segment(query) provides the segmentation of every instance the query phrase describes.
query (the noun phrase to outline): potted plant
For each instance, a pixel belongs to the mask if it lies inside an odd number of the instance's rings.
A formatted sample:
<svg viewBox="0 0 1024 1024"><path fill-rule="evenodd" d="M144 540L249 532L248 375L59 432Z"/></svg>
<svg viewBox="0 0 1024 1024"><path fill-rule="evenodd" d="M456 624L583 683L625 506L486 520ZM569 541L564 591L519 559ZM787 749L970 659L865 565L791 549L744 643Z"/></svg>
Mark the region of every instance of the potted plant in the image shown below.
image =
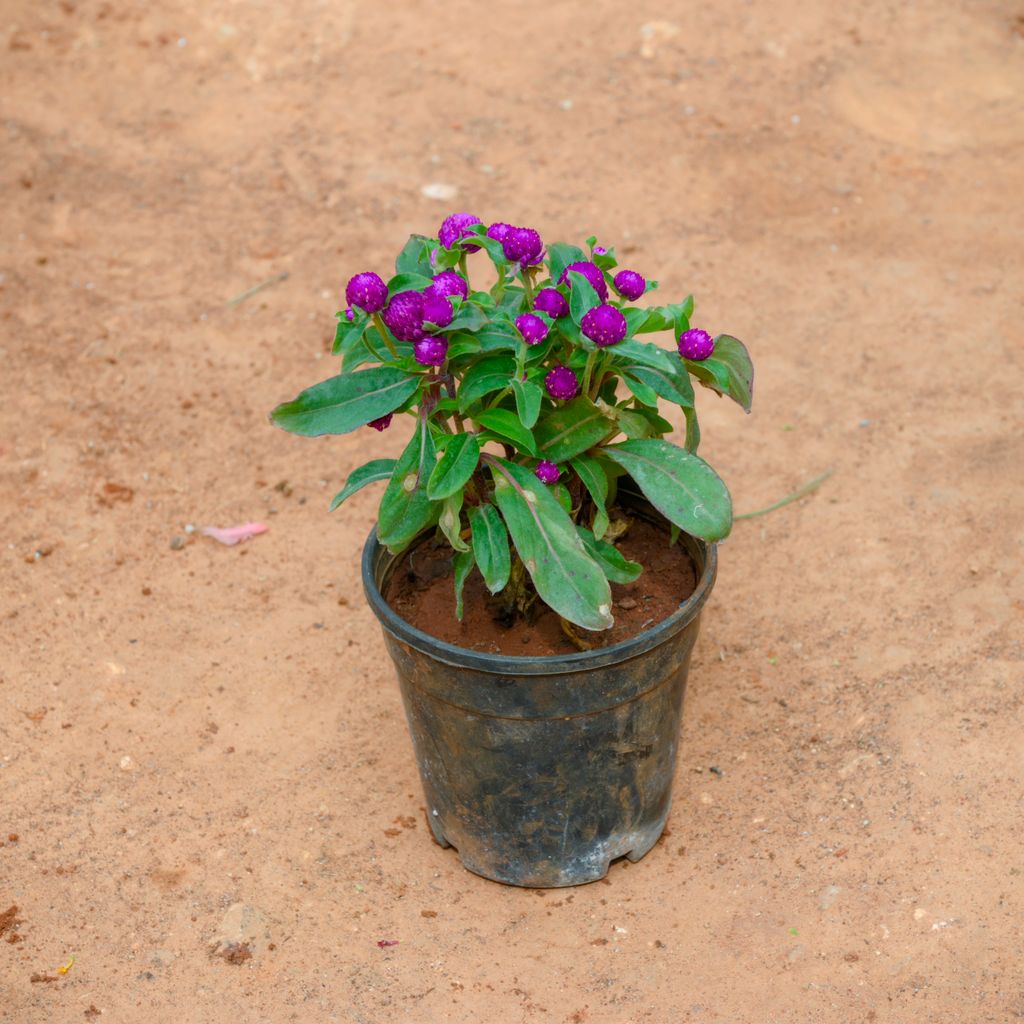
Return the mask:
<svg viewBox="0 0 1024 1024"><path fill-rule="evenodd" d="M657 285L617 265L614 249L543 243L538 231L456 213L445 220L436 238L413 235L399 254L392 279L362 272L349 280L334 346L343 370L273 410L273 423L304 437L390 427L395 414L407 414L414 429L398 459L374 458L351 473L331 508L374 481L386 482L375 527L364 548L363 583L398 674L427 799L427 817L438 842L455 846L468 869L501 882L544 888L600 879L616 857L641 858L659 838L668 813L686 673L703 606L715 581L715 542L729 534L733 515L727 487L697 452L700 439L692 379L750 409L754 371L741 341L690 327L693 299L661 306L633 305ZM686 434L681 445L664 439L674 428L658 411L662 400L682 409ZM631 555L641 553L659 566L644 584L644 566ZM674 351L647 339L671 331ZM469 258L486 261L469 273ZM477 287L483 271L494 283Z"/></svg>

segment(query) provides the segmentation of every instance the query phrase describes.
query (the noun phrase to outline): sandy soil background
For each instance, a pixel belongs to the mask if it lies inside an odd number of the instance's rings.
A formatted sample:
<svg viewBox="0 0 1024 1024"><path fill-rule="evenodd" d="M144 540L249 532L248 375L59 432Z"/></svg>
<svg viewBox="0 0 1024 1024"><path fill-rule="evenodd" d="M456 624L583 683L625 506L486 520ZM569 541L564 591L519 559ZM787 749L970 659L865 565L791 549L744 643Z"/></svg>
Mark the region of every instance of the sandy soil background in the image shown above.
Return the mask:
<svg viewBox="0 0 1024 1024"><path fill-rule="evenodd" d="M107 1021L575 1022L1005 1022L1022 1018L1022 502L1021 176L1024 12L1018 3L581 3L128 2L5 0L0 14L0 915L0 1019L20 1024ZM726 545L691 677L675 803L666 837L640 865L616 864L605 883L573 890L525 892L478 880L429 840L397 686L360 586L357 563L377 495L365 490L337 517L325 504L377 435L303 442L270 428L266 411L331 370L328 349L343 280L364 267L385 268L409 232L433 230L452 208L538 226L549 240L597 234L673 294L697 293L696 324L746 339L760 375L753 416L703 393L704 450L732 487L739 511L763 506L830 466L836 473L812 499L738 526ZM184 532L184 526L268 520L270 533L232 550ZM256 929L251 959L211 956L211 944ZM285 273L287 278L232 306L241 292ZM428 199L425 185L451 186L453 200ZM395 455L403 440L393 429L378 450Z"/></svg>

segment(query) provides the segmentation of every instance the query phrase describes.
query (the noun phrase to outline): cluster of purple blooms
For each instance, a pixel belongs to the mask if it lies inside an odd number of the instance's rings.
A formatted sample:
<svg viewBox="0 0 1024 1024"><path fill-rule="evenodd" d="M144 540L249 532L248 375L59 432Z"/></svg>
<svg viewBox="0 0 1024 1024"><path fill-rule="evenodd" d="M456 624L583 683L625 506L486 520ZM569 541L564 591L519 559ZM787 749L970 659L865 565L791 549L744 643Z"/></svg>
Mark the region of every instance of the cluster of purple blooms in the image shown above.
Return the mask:
<svg viewBox="0 0 1024 1024"><path fill-rule="evenodd" d="M451 298L467 299L468 283L456 270L448 269L433 276L431 284L421 292L408 290L389 296L387 284L374 272L359 273L350 279L344 292L349 305L379 318L396 339L412 343L414 360L425 367L441 366L447 357L448 339L430 332L449 327L455 315ZM571 272L579 273L591 286L601 302L582 317L580 331L600 349L621 343L627 332L627 319L618 307L608 302L609 292L603 271L593 261L580 261L567 265L557 283L572 289ZM486 236L500 243L505 259L525 271L541 263L545 254L542 238L535 229L497 222L486 228ZM554 286L540 289L533 298L533 311L518 315L514 324L527 345L538 345L547 338L550 328L539 312L556 321L570 314L569 300ZM438 232L438 239L447 250L459 245L467 253L479 251L480 245L468 240L475 237L471 228L484 222L470 213L456 213L445 219ZM579 395L580 385L575 371L564 365L555 365L544 377L545 390L552 399L565 402ZM704 330L690 329L678 336L678 351L683 358L696 361L707 359L714 351L714 339ZM628 302L637 301L647 290L647 281L637 271L620 269L611 281L617 295ZM541 459L534 472L544 484L555 484L561 475L557 464ZM369 426L381 432L391 424L393 413L370 422ZM608 253L603 246L593 246L595 257ZM355 317L351 307L345 311L349 321Z"/></svg>

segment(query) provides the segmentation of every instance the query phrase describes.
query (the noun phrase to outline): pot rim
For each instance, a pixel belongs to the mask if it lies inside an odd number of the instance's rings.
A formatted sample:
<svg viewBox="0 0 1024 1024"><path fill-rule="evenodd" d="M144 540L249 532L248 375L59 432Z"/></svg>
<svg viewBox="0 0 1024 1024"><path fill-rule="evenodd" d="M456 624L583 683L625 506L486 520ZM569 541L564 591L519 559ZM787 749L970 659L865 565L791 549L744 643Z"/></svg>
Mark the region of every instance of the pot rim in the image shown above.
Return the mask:
<svg viewBox="0 0 1024 1024"><path fill-rule="evenodd" d="M367 600L384 628L399 640L441 662L458 667L480 670L492 675L519 676L549 676L577 673L626 661L659 646L684 628L699 615L711 592L717 574L717 545L681 532L680 539L685 542L696 568L700 569L699 560L704 562L695 590L672 614L636 636L604 648L568 654L548 656L521 656L481 652L446 642L413 626L394 611L381 593L377 578L377 568L388 554L378 541L375 523L364 546L361 564L363 585Z"/></svg>

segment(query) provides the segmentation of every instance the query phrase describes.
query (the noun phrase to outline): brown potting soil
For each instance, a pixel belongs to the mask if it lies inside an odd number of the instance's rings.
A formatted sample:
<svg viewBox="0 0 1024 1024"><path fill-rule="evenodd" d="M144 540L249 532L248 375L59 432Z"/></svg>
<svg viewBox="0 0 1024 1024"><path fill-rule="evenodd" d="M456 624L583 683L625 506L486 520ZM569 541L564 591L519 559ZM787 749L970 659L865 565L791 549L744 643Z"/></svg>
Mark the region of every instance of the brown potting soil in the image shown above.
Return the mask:
<svg viewBox="0 0 1024 1024"><path fill-rule="evenodd" d="M407 554L391 579L386 596L393 609L415 627L446 642L478 651L514 656L539 656L575 653L577 649L563 631L557 614L539 602L533 606L531 616L505 621L495 599L489 594L479 570L473 569L464 586L464 614L461 622L456 618L451 547L429 541ZM644 520L633 518L628 530L615 545L628 558L644 566L644 572L630 584L612 584L614 627L601 632L576 631L583 641L595 649L628 640L668 617L696 590L697 572L685 548L679 543L670 546L668 533Z"/></svg>

